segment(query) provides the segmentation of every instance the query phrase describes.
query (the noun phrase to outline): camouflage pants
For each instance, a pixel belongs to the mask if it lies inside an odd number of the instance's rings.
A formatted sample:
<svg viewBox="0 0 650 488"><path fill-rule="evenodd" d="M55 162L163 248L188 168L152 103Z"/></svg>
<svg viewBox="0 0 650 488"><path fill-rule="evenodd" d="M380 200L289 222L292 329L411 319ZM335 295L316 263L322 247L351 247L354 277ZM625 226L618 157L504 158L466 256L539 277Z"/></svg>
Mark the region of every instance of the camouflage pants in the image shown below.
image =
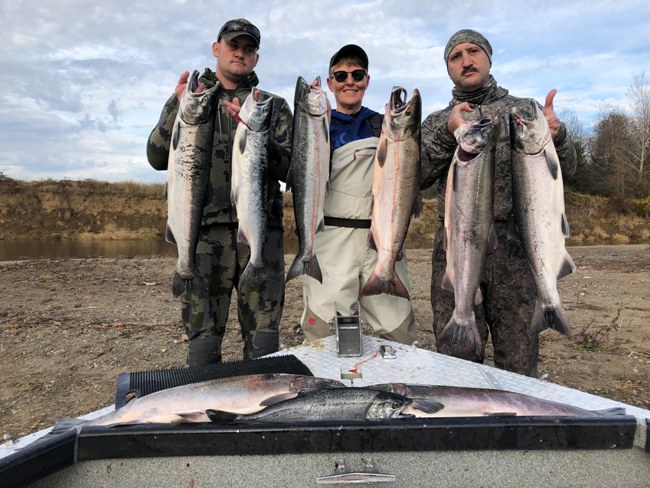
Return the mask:
<svg viewBox="0 0 650 488"><path fill-rule="evenodd" d="M490 335L494 351L494 362L496 367L536 378L539 347L539 340L537 334L531 336L528 332L535 301L535 287L527 259L520 240L512 235L512 223L494 222L498 243L496 248L488 250L485 268L480 285L484 300L475 310L477 323L482 341L482 348L479 356L469 356L438 346L438 352L482 363L485 355L485 346ZM451 317L454 307L454 293L440 288L446 265L446 257L444 249L444 225L437 230L434 246L432 260L431 300L433 312L433 332L438 337Z"/></svg>
<svg viewBox="0 0 650 488"><path fill-rule="evenodd" d="M237 226L228 223L201 227L196 252L196 262L199 274L209 282L209 296L201 297L191 293L181 295L183 321L189 340L188 366L198 366L221 361L221 344L226 328L233 288L237 286L237 310L244 346L243 350L244 358L249 359L275 352L279 349L279 327L283 309L285 293L283 231L279 229L268 229L263 249L265 264L265 273L262 280L253 282L245 288L238 288L239 278L249 260L250 252L248 246L236 244Z"/></svg>

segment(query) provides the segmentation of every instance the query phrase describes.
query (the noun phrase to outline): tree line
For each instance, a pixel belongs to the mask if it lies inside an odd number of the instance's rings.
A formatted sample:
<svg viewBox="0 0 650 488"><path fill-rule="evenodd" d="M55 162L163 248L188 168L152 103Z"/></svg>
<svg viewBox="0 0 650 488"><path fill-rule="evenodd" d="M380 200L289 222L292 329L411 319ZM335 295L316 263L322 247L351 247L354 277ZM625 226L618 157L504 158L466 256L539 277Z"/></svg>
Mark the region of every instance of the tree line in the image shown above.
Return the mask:
<svg viewBox="0 0 650 488"><path fill-rule="evenodd" d="M587 131L584 124L578 118L574 112L566 111L561 114L560 118L566 125L577 152L578 164L575 176L564 185L569 189L583 193L621 199L640 198L648 198L650 194L650 174L648 157L650 152L650 92L649 81L644 71L633 76L633 82L627 91L628 105L627 111L620 107L606 106L602 107L591 131Z"/></svg>

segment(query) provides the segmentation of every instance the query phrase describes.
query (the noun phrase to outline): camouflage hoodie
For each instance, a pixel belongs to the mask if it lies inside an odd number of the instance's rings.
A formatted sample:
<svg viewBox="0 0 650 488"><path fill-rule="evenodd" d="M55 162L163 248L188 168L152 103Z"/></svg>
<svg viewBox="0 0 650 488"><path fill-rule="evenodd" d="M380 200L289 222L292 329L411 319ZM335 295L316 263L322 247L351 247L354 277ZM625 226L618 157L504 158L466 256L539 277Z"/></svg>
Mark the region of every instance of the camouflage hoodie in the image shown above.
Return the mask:
<svg viewBox="0 0 650 488"><path fill-rule="evenodd" d="M501 116L502 120L495 149L494 219L500 221L509 220L512 216L512 190L510 124L510 109L521 99L508 94L508 91L498 86L495 79L491 76L483 89L470 93L463 93L453 89L452 94L453 98L445 109L430 114L422 123L421 144L421 189L429 188L437 182L439 218L444 219L444 200L447 175L457 144L456 140L447 127L449 113L455 105L467 101L475 110L465 118L478 119L481 113L485 117ZM568 136L565 126L561 123L554 141L565 181L575 173L577 159L575 149Z"/></svg>
<svg viewBox="0 0 650 488"><path fill-rule="evenodd" d="M231 183L231 166L232 146L237 125L220 102L215 117L210 182L206 194L202 220L202 225L237 222L236 210L230 199ZM261 90L262 97L272 97L271 131L269 146L269 178L267 182L268 208L268 227L282 228L282 195L278 181L285 181L291 156L292 116L288 103L282 98ZM165 104L158 123L151 133L147 142L147 158L152 167L158 170L167 170L171 134L180 103L174 93ZM234 90L219 89L218 99L230 101L237 97L241 104L259 82L254 71ZM208 88L214 86L217 80L214 72L207 68L199 80Z"/></svg>

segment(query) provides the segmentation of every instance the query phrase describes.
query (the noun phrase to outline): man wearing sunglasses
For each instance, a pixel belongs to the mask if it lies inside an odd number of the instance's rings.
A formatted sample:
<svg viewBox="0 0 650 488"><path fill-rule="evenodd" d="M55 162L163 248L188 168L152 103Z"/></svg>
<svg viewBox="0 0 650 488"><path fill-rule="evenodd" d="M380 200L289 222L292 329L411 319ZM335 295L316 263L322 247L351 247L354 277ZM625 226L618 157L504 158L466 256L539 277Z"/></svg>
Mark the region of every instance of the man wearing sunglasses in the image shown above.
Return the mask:
<svg viewBox="0 0 650 488"><path fill-rule="evenodd" d="M282 214L282 195L279 182L285 180L290 160L291 146L292 118L290 108L283 98L259 90L259 96L272 98L270 139L268 149L270 174L266 184L268 220L263 253L266 274L263 283L258 280L245 287L238 287L238 281L250 257L249 247L237 245L238 220L235 207L231 202L232 148L240 106L259 81L254 71L259 58L260 33L257 27L245 19L232 19L222 26L212 47L216 62L215 72L207 68L200 78L200 84L207 88L219 83L217 104L215 115L210 178L204 205L196 252L196 264L200 274L209 284L209 296L203 297L190 291L181 296L183 321L189 340L188 365L199 366L221 361L221 345L225 330L233 287L237 286L239 324L244 342L244 358L254 358L277 351L279 347L279 327L284 301L284 256ZM156 170L166 170L173 124L178 110L180 97L188 81L189 71L181 75L174 93L166 103L159 122L150 135L147 146L147 155L150 163Z"/></svg>
<svg viewBox="0 0 650 488"><path fill-rule="evenodd" d="M486 343L490 333L494 351L494 362L497 367L536 378L539 346L538 334L530 335L529 331L536 295L534 282L525 252L514 222L511 167L510 110L521 99L511 95L497 83L490 73L492 50L490 43L482 34L470 29L463 29L451 36L443 53L449 75L454 85L449 106L428 116L422 124L421 188L425 189L437 182L438 205L440 224L435 239L432 262L431 300L433 309L433 331L438 338L454 311L454 293L440 288L446 265L446 257L444 247L444 202L447 173L457 146L454 131L463 123L485 117L489 118L502 117L495 148L494 203L494 233L498 244L489 248L481 285L483 301L476 309L476 319L482 343L481 352L458 350L452 346L436 345L439 352L479 362L484 360ZM565 181L576 171L576 153L564 125L560 123L553 109L554 89L547 96L543 112L549 124Z"/></svg>
<svg viewBox="0 0 650 488"><path fill-rule="evenodd" d="M324 207L325 229L315 235L315 250L323 275L323 283L304 277L304 308L301 323L307 342L331 335L330 321L336 313L347 316L360 312L363 319L381 337L410 345L416 341L415 323L411 302L403 298L384 294L359 298L359 291L374 270L378 254L367 246L370 225L372 198L371 190L374 158L381 131L383 116L362 105L365 92L369 85L368 58L364 50L357 45L349 44L337 51L330 60L327 84L336 101L336 109L331 111L330 135L331 147L331 166L329 188ZM406 259L401 259L395 266L402 282L409 288Z"/></svg>

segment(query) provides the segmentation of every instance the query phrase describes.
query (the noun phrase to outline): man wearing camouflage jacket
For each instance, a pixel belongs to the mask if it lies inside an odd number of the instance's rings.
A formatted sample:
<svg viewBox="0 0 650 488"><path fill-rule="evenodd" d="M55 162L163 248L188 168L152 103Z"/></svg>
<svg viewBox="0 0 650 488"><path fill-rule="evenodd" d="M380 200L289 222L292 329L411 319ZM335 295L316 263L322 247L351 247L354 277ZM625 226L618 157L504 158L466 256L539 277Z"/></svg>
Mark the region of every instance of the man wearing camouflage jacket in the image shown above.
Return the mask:
<svg viewBox="0 0 650 488"><path fill-rule="evenodd" d="M436 336L440 334L449 320L454 309L454 293L441 289L441 282L447 265L444 247L444 203L447 174L457 145L454 132L463 121L482 117L502 117L495 152L494 220L497 242L495 247L489 249L480 287L485 300L476 309L476 317L482 341L481 353L477 356L474 352L454 350L452 346L438 345L439 352L479 362L483 361L489 333L494 347L494 362L497 367L533 377L537 376L537 367L539 344L538 336L528 332L535 301L535 286L523 246L515 228L513 209L509 110L519 100L500 87L490 73L492 49L486 38L475 30L463 29L451 37L444 51L445 62L454 87L449 107L428 116L422 124L421 188L425 189L437 182L438 208L441 223L435 238L432 261L431 299L433 310L433 329ZM553 108L552 102L556 92L552 90L547 96L543 112L549 124L565 181L574 174L576 166L576 154L564 125L559 122Z"/></svg>
<svg viewBox="0 0 650 488"><path fill-rule="evenodd" d="M285 292L284 279L284 256L282 214L282 196L278 179L284 181L289 167L291 147L292 115L287 102L280 97L261 91L259 96L272 98L271 129L269 147L269 177L266 183L268 199L268 221L263 253L266 280L256 281L244 287L238 285L239 278L249 260L250 252L249 247L237 243L238 222L235 207L231 202L232 148L240 105L259 82L254 70L259 58L260 32L255 26L245 19L235 19L224 23L212 48L217 61L215 73L207 68L199 80L206 88L220 83L215 121L209 185L207 189L196 251L196 264L200 274L209 284L208 296L203 297L191 292L182 294L182 318L189 340L188 365L198 366L221 361L221 345L225 330L233 287L237 286L238 306L238 317L244 342L244 358L254 358L277 351L279 347L279 326L283 309ZM157 170L167 170L172 127L179 107L179 99L185 88L190 72L185 72L181 77L175 91L165 105L158 123L150 135L147 145L147 156L150 163Z"/></svg>

